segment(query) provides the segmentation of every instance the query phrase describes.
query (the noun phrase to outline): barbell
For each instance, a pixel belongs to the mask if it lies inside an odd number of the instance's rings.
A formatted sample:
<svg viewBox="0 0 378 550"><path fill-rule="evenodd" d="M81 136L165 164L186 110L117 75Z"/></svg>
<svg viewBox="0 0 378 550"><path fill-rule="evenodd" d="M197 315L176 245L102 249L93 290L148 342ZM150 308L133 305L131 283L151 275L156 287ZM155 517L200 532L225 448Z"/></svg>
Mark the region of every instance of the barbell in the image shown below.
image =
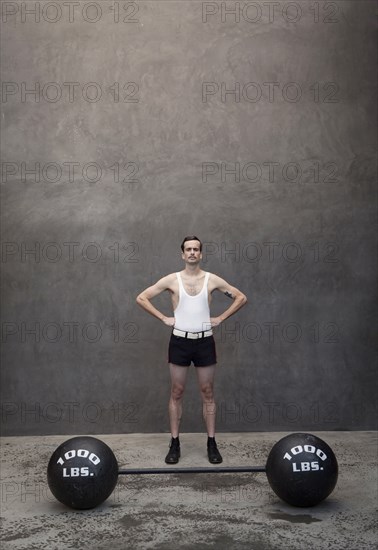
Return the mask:
<svg viewBox="0 0 378 550"><path fill-rule="evenodd" d="M328 497L336 486L338 475L338 463L333 451L326 442L314 435L306 433L293 433L284 437L274 444L268 456L265 466L245 466L144 468L119 469L116 457L108 445L95 437L87 436L74 437L64 442L55 450L50 459L47 470L47 479L50 490L57 500L73 509L92 509L107 499L115 488L119 475L134 475L213 474L266 473L269 484L278 497L290 505L301 507L313 507Z"/></svg>

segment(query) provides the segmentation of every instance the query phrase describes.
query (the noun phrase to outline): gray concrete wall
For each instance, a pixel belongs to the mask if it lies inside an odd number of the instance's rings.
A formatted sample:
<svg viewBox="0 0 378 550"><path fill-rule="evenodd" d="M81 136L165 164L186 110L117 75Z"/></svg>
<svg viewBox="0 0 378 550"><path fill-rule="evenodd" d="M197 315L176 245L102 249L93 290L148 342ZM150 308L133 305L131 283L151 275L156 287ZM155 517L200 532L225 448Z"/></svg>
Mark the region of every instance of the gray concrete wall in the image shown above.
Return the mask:
<svg viewBox="0 0 378 550"><path fill-rule="evenodd" d="M166 361L169 329L135 306L135 295L163 275L182 268L179 246L184 235L195 233L204 241L204 269L217 273L249 295L248 305L216 331L219 361L217 377L218 431L362 430L375 428L375 397L376 149L376 46L375 5L374 1L292 2L105 1L103 2L2 2L2 259L3 281L2 316L2 430L5 435L27 434L157 432L168 431L167 404L170 389ZM204 430L193 368L185 399L182 431L194 432ZM214 302L214 315L230 304L221 294ZM171 311L168 295L155 301L167 314Z"/></svg>

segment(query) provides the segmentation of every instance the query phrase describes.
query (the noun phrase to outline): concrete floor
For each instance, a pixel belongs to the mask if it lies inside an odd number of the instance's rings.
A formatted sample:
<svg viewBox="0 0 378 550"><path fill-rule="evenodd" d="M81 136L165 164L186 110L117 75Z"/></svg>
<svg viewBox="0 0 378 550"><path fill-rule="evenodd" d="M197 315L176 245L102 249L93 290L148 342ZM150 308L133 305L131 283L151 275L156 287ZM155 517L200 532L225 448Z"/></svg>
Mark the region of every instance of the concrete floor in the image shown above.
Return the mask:
<svg viewBox="0 0 378 550"><path fill-rule="evenodd" d="M247 474L126 476L120 476L116 489L105 503L90 511L74 511L57 502L51 494L46 483L46 469L50 457L57 446L72 436L19 437L3 438L1 442L1 550L60 550L64 549L95 550L175 550L179 549L260 550L282 549L287 550L353 550L376 549L378 545L377 522L377 441L375 432L312 432L326 441L334 451L339 464L338 484L327 500L312 508L294 508L279 500L270 487L264 473ZM169 439L168 434L123 434L98 436L112 448L121 467L163 467ZM282 433L233 433L217 435L218 445L224 457L224 465L264 465L272 445L286 434ZM181 434L182 455L180 466L209 466L206 456L206 437L202 434Z"/></svg>

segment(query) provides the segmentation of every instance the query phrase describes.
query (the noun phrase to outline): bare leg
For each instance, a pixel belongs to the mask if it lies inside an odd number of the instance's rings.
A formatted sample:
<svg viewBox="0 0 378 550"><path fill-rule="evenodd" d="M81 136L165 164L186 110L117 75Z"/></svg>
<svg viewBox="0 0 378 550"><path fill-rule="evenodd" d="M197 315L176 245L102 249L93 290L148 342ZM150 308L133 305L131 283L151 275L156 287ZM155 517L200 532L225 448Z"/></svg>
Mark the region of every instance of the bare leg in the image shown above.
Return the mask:
<svg viewBox="0 0 378 550"><path fill-rule="evenodd" d="M203 415L209 437L215 437L216 406L213 389L215 370L215 364L207 367L196 367L197 376L203 403Z"/></svg>
<svg viewBox="0 0 378 550"><path fill-rule="evenodd" d="M182 404L184 389L185 389L188 367L177 366L173 364L169 364L171 379L171 394L169 404L169 413L171 433L172 437L175 438L179 436L179 429L182 412Z"/></svg>

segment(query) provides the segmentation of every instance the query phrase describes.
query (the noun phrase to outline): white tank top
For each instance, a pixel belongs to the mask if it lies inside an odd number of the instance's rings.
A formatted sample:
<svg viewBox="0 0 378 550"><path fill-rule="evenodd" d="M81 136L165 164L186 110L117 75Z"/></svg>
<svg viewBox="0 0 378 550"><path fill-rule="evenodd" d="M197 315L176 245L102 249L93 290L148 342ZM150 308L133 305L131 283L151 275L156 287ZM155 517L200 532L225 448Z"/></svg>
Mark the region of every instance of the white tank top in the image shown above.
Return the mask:
<svg viewBox="0 0 378 550"><path fill-rule="evenodd" d="M208 283L209 275L208 271L205 276L204 284L199 294L192 296L186 292L182 281L180 273L176 273L179 286L179 303L174 311L175 323L175 328L183 331L192 332L198 332L210 330L211 326L210 319L210 310L208 300Z"/></svg>

